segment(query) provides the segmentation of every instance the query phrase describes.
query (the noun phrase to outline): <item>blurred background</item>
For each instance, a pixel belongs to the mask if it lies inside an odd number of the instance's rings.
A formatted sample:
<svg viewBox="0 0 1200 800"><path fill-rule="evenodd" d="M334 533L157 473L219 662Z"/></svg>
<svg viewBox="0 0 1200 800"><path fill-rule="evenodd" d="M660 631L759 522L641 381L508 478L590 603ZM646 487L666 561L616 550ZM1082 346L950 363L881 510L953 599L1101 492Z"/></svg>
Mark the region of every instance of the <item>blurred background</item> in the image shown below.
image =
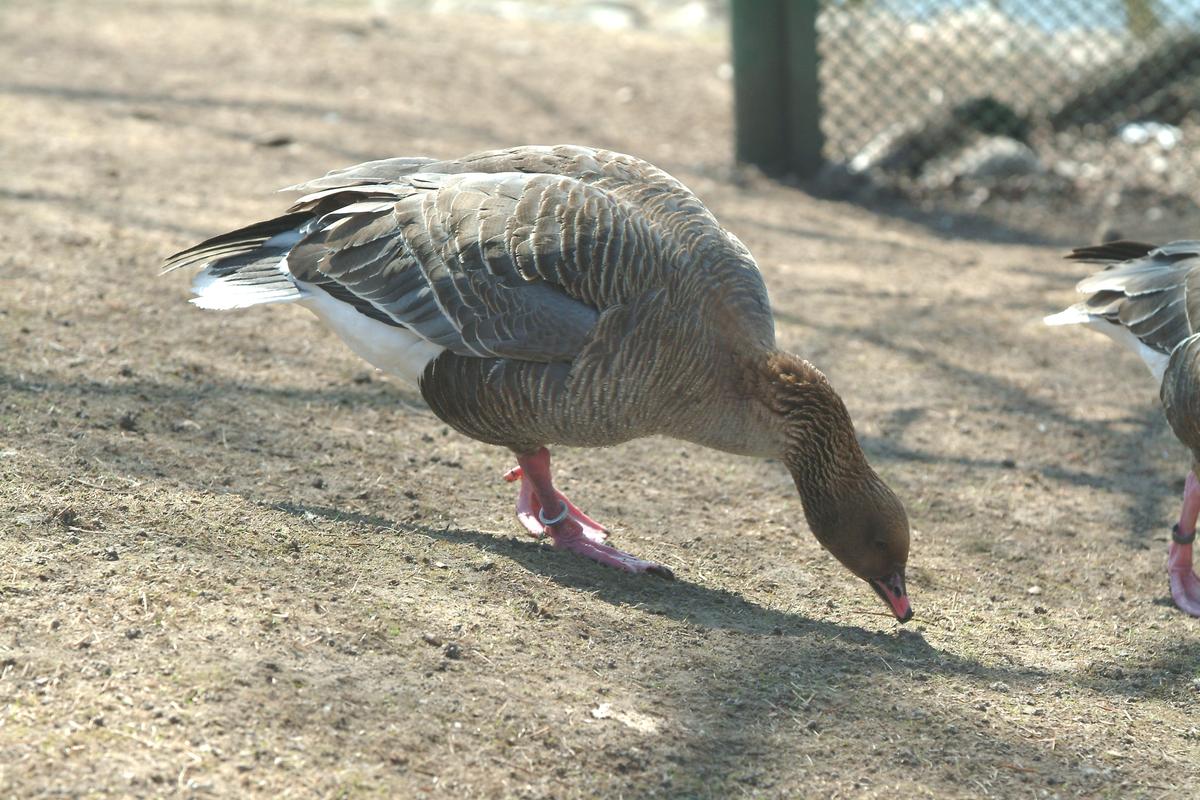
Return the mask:
<svg viewBox="0 0 1200 800"><path fill-rule="evenodd" d="M1116 235L1177 236L1196 225L1198 106L1200 95L1200 5L1190 0L992 0L985 2L922 0L849 0L820 3L816 15L823 156L834 168L876 187L887 187L924 205L941 204L1038 232L1050 221L1050 233L1079 231L1095 220L1095 239Z"/></svg>
<svg viewBox="0 0 1200 800"><path fill-rule="evenodd" d="M980 221L1033 240L1073 243L1115 237L1176 238L1200 222L1195 140L1200 134L1200 2L1194 0L617 0L578 2L552 0L305 0L280 6L261 0L97 3L81 15L63 0L14 7L15 59L0 93L83 103L108 122L131 122L133 137L153 127L215 126L285 160L311 154L321 166L412 152L452 155L466 148L528 142L582 142L640 154L694 179L730 179L733 159L816 193L923 220L947 230ZM86 24L86 43L65 60L51 57L54 47Z"/></svg>
<svg viewBox="0 0 1200 800"><path fill-rule="evenodd" d="M808 180L817 192L867 203L911 203L915 209L979 216L1050 239L1174 236L1196 223L1198 157L1190 145L1200 133L1196 116L1200 94L1200 4L1194 1L1132 0L662 0L590 2L433 0L420 5L434 13L480 12L510 19L573 20L611 30L649 29L670 36L711 40L732 34L731 61L714 65L717 76L736 80L738 156L771 172ZM374 0L372 9L382 21L415 4L398 0ZM762 135L785 119L785 130ZM632 100L628 85L616 97Z"/></svg>
<svg viewBox="0 0 1200 800"><path fill-rule="evenodd" d="M732 36L729 60L712 65L718 77L735 81L737 155L775 175L802 179L816 192L869 204L907 202L919 209L974 215L1042 237L1081 240L1137 235L1150 239L1174 236L1199 223L1196 140L1200 132L1200 3L1192 0L657 0L592 2L433 0L422 3L374 0L371 9L381 23L417 5L434 14L484 13L512 20L572 21L608 30L649 30L668 37L710 41ZM618 101L634 100L630 86L616 88Z"/></svg>

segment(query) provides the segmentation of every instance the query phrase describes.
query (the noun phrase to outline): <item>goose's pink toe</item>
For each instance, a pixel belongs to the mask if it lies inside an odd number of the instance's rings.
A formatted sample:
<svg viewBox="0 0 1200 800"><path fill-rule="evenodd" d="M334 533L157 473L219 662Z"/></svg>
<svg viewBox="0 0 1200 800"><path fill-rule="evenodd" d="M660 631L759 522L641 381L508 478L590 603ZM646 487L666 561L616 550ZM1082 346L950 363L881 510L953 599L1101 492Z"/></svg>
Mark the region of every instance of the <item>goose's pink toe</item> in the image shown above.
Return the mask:
<svg viewBox="0 0 1200 800"><path fill-rule="evenodd" d="M550 534L555 548L572 552L610 567L636 574L650 574L670 580L674 578L673 571L664 565L640 558L610 546L597 542L590 538L571 517L550 526Z"/></svg>

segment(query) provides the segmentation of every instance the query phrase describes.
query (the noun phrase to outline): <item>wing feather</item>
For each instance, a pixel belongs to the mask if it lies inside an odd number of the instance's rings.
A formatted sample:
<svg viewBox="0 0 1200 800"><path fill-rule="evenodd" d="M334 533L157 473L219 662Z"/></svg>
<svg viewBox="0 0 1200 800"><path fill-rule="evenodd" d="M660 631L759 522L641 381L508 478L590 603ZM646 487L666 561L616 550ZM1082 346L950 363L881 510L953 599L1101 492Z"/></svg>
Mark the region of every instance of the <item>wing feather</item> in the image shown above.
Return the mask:
<svg viewBox="0 0 1200 800"><path fill-rule="evenodd" d="M1196 332L1196 322L1200 318L1200 241L1179 241L1158 247L1136 242L1120 241L1075 250L1068 257L1075 260L1106 265L1105 269L1080 281L1076 290L1092 295L1071 309L1080 313L1079 320L1100 319L1125 327L1144 345L1161 354L1170 354L1176 346Z"/></svg>

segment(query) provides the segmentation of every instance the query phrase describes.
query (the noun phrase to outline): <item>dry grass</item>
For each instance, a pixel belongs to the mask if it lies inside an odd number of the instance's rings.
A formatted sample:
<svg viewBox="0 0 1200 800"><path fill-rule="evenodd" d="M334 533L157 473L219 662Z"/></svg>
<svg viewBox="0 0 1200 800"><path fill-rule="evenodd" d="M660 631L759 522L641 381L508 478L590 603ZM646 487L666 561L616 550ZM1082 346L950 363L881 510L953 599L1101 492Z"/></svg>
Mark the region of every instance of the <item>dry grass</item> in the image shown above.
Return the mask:
<svg viewBox="0 0 1200 800"><path fill-rule="evenodd" d="M725 54L717 42L413 15L376 28L347 6L63 2L7 4L1 15L0 207L7 221L0 261L0 793L6 796L887 797L1171 797L1198 791L1196 622L1173 611L1166 596L1165 539L1186 459L1165 428L1139 363L1084 332L1043 330L1037 318L1066 301L1077 270L1050 250L929 228L729 174L729 87L715 71ZM275 307L222 316L186 306L186 276L155 277L160 257L198 238L279 208L271 189L358 160L396 154L454 155L486 146L576 140L638 153L670 168L692 185L760 258L778 311L780 339L821 365L844 394L873 460L907 501L916 529L911 583L918 619L904 631L811 540L784 469L662 440L558 455L565 488L632 550L675 566L677 583L634 579L569 559L516 534L506 454L450 433L406 390L373 377L301 310ZM290 146L255 144L285 134Z"/></svg>

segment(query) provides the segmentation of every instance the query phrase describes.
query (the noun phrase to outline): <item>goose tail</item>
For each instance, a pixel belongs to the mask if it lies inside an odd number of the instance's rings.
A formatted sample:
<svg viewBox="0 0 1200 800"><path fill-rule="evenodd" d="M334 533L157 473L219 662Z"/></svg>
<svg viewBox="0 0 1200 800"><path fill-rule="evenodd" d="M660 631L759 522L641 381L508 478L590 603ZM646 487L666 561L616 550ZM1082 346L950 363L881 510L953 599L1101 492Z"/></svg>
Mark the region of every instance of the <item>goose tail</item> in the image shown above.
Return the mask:
<svg viewBox="0 0 1200 800"><path fill-rule="evenodd" d="M1086 324L1093 321L1093 317L1082 304L1077 304L1069 307L1062 311L1054 314L1048 315L1043 318L1043 323L1048 326L1058 326L1076 324Z"/></svg>
<svg viewBox="0 0 1200 800"><path fill-rule="evenodd" d="M288 268L287 257L291 249L302 238L304 227L313 218L308 213L293 213L213 237L167 258L163 272L200 264L201 270L193 280L191 288L195 296L191 302L199 308L220 310L235 309L269 303L292 302L306 298L309 294L295 282Z"/></svg>

